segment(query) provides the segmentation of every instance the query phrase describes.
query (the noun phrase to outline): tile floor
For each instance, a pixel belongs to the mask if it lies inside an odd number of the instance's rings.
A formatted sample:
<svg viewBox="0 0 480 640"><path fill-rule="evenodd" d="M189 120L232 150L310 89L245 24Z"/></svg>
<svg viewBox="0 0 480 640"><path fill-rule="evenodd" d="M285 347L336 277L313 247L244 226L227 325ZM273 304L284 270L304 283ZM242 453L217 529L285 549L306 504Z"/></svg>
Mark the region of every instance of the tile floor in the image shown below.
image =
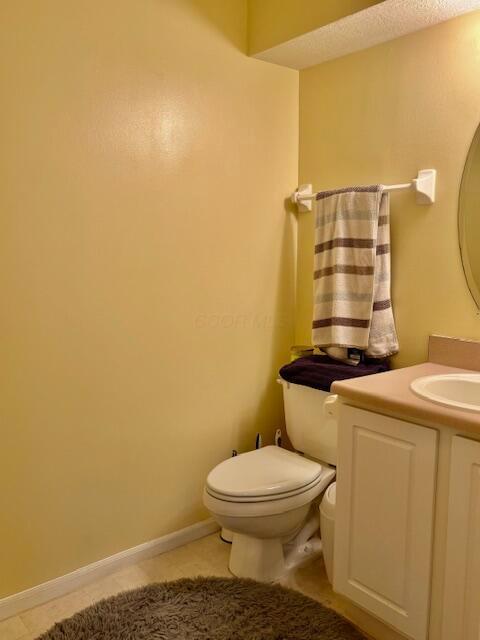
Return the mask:
<svg viewBox="0 0 480 640"><path fill-rule="evenodd" d="M187 545L130 566L97 581L79 590L8 619L0 622L0 640L33 640L52 626L55 622L71 615L98 600L115 594L121 591L139 587L153 581L164 581L200 575L211 575L231 577L228 568L228 558L230 546L221 541L218 534L212 534ZM345 600L334 594L327 580L322 559L320 558L295 572L286 585L296 589L345 615L359 624L350 610L351 606Z"/></svg>

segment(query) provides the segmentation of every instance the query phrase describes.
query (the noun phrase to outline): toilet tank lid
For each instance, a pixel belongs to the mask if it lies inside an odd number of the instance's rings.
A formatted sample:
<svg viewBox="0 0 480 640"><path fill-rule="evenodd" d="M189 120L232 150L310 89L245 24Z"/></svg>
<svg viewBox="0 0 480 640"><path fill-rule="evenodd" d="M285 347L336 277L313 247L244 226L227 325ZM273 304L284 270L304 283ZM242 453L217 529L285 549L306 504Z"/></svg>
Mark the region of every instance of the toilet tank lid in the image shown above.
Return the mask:
<svg viewBox="0 0 480 640"><path fill-rule="evenodd" d="M222 462L211 471L207 478L207 487L217 493L234 497L248 497L271 496L298 490L312 483L322 475L322 466L297 454L276 446L266 446L266 447L236 456Z"/></svg>

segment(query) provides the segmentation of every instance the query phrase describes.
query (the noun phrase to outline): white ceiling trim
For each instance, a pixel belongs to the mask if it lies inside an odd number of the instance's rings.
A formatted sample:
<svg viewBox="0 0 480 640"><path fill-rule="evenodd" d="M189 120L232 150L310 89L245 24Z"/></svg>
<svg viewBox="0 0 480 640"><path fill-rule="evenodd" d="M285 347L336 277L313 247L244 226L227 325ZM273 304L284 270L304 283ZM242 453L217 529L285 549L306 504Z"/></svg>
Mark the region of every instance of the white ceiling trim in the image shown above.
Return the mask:
<svg viewBox="0 0 480 640"><path fill-rule="evenodd" d="M385 1L353 14L281 44L256 54L252 57L296 69L302 69L367 48L434 25L465 13L480 9L480 0L385 0Z"/></svg>

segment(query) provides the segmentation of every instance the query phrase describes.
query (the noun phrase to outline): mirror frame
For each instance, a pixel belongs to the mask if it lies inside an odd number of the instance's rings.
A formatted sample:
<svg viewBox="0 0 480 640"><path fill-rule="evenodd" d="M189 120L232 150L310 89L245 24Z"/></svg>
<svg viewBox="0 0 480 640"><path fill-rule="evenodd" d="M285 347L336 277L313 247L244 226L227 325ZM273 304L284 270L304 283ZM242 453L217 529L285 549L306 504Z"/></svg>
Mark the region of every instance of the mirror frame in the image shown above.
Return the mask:
<svg viewBox="0 0 480 640"><path fill-rule="evenodd" d="M478 309L480 310L480 283L477 283L473 274L468 254L466 232L466 219L467 215L465 201L465 195L466 185L470 176L474 157L476 152L480 153L480 124L476 130L469 148L468 153L462 175L459 194L458 207L458 230L461 259L463 269L468 287Z"/></svg>

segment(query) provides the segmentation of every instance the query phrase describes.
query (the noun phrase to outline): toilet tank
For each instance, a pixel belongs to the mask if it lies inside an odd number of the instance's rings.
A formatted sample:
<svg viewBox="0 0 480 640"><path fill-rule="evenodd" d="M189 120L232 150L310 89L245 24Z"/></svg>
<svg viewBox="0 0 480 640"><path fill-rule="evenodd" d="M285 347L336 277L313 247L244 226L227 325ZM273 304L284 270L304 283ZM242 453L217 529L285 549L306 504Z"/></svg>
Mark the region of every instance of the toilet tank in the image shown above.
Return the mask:
<svg viewBox="0 0 480 640"><path fill-rule="evenodd" d="M336 466L337 454L337 421L333 417L325 415L324 408L325 401L331 394L327 392L288 382L282 379L277 379L283 389L284 408L287 434L295 450L303 453L314 459Z"/></svg>

